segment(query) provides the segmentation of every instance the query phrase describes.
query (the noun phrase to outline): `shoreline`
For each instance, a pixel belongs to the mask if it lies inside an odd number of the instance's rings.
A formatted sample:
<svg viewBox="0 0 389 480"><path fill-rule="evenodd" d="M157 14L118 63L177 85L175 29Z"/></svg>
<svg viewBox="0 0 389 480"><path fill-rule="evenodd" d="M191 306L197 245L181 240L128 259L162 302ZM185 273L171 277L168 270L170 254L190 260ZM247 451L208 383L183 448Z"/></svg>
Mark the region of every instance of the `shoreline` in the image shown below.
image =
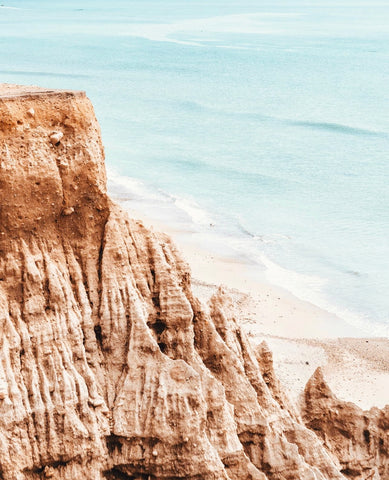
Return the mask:
<svg viewBox="0 0 389 480"><path fill-rule="evenodd" d="M389 383L389 339L371 336L337 316L309 302L302 300L283 288L258 279L258 267L243 261L216 255L196 244L193 234L156 220L132 208L130 199L123 201L116 199L130 216L140 220L151 230L167 233L171 237L184 258L189 264L192 274L192 285L195 295L205 304L221 284L232 297L234 308L234 314L240 321L246 333L254 344L258 344L265 340L273 353L274 367L282 383L293 400L298 402L305 385L318 366L322 367L327 382L335 394L342 400L351 401L366 411L374 406L381 408L389 403L389 395L386 388Z"/></svg>
<svg viewBox="0 0 389 480"><path fill-rule="evenodd" d="M264 273L259 265L245 261L243 253L240 259L223 253L216 254L213 249L207 250L198 240L198 234L175 227L131 207L131 200L120 200L116 199L131 217L141 220L150 230L167 233L173 240L191 269L194 289L199 298L206 303L208 299L220 284L226 287L233 297L239 297L239 303L243 305L242 310L244 323L251 324L252 328L249 334L253 337L267 335L291 338L304 338L321 339L342 337L363 338L372 338L376 337L336 315L310 302L300 298L290 291L267 280ZM247 317L253 318L250 322Z"/></svg>
<svg viewBox="0 0 389 480"><path fill-rule="evenodd" d="M315 272L305 273L299 267L295 270L286 268L266 253L266 248L256 244L255 240L259 238L237 226L231 228L222 219L199 207L195 200L181 198L147 185L143 181L130 177L122 177L109 168L108 173L109 190L112 197L134 216L145 221L149 226L169 234L180 247L192 270L194 278L212 284L226 283L230 287L257 295L258 290L269 290L269 297L277 299L281 296L289 304L294 304L288 313L290 319L292 312L302 310L315 320L308 323L304 321L302 328L306 337L328 337L335 338L339 336L362 337L389 337L389 324L376 320L357 308L358 301L346 306L327 293L326 286L330 279ZM272 333L284 336L285 330L284 326L274 330L275 325L284 322L282 312L271 326ZM213 264L217 268L210 268L209 263ZM304 265L304 261L300 261L300 267Z"/></svg>

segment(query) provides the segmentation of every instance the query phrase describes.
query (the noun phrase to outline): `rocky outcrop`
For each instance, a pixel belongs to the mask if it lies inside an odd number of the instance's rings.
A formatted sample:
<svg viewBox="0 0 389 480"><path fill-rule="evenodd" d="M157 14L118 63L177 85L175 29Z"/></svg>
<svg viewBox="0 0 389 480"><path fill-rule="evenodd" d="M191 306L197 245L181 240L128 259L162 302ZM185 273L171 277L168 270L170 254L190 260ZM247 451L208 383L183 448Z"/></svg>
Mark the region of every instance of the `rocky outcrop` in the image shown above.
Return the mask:
<svg viewBox="0 0 389 480"><path fill-rule="evenodd" d="M322 480L351 478L344 464L343 450L322 439L326 424L310 425L311 407L306 396L304 419L287 398L275 376L268 350L264 345L254 352L239 324L230 315L229 299L221 288L205 307L192 294L189 269L167 236L150 232L128 216L107 197L104 158L99 128L90 103L84 93L4 86L0 90L0 478L5 480L60 479L191 479ZM376 478L385 478L386 469L377 469ZM354 447L355 455L365 456L365 450ZM377 448L388 448L386 438ZM320 395L317 402L325 412Z"/></svg>
<svg viewBox="0 0 389 480"><path fill-rule="evenodd" d="M322 371L319 367L306 385L303 401L303 415L304 421L309 428L316 432L323 441L324 446L336 455L341 465L341 472L347 477L354 480L372 480L389 478L389 405L382 410L374 408L368 411L364 411L352 403L339 400L331 391L324 379Z"/></svg>

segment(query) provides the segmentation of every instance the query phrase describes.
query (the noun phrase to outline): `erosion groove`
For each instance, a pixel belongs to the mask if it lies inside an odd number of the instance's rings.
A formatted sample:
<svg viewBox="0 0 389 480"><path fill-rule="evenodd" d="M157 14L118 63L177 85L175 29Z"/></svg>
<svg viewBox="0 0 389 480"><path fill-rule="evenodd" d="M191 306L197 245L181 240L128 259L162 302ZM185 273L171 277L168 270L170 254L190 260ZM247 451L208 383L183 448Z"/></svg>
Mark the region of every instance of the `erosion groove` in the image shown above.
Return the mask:
<svg viewBox="0 0 389 480"><path fill-rule="evenodd" d="M206 308L192 294L189 269L167 236L148 231L140 222L132 220L107 197L104 156L99 127L90 102L83 92L68 92L2 85L0 89L0 478L7 480L59 479L248 480L284 480L389 479L388 460L389 409L363 412L352 404L345 404L332 395L319 370L308 383L301 411L290 402L274 372L270 351L264 344L254 350L231 312L229 297L220 288Z"/></svg>

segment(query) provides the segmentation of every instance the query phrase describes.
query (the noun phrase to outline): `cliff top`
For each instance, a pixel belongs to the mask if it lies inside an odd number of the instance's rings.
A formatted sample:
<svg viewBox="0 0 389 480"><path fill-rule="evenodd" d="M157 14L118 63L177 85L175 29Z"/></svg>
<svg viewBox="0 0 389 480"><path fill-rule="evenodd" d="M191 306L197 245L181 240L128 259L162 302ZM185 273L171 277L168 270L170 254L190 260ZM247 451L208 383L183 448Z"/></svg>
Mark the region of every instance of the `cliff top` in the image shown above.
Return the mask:
<svg viewBox="0 0 389 480"><path fill-rule="evenodd" d="M92 106L85 93L76 91L48 89L31 86L0 84L0 231L19 239L22 233L40 232L52 228L54 223L64 220L68 223L72 223L72 233L77 230L75 222L80 223L79 215L88 217L80 221L84 226L79 230L82 237L91 216L99 217L106 206L106 180L103 148L100 136L100 131Z"/></svg>
<svg viewBox="0 0 389 480"><path fill-rule="evenodd" d="M58 89L48 89L41 87L36 86L16 85L12 84L0 83L0 100L8 99L24 97L24 98L39 95L56 95L69 94L73 96L85 96L85 92L81 91L74 90Z"/></svg>

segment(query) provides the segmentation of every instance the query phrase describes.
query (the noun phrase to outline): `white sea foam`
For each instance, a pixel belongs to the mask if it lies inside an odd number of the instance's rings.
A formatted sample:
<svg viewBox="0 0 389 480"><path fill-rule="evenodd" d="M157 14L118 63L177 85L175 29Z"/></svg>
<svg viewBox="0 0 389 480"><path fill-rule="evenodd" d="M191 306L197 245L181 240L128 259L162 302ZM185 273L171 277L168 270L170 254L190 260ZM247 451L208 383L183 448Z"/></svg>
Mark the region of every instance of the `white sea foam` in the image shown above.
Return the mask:
<svg viewBox="0 0 389 480"><path fill-rule="evenodd" d="M298 273L284 268L274 262L262 253L259 256L261 262L266 268L266 275L270 282L278 285L290 291L300 298L307 301L312 301L312 293L322 289L326 285L327 281L319 276L307 275Z"/></svg>
<svg viewBox="0 0 389 480"><path fill-rule="evenodd" d="M282 234L269 234L265 235L256 235L252 238L266 244L276 244L280 242L280 241L291 240L290 236Z"/></svg>
<svg viewBox="0 0 389 480"><path fill-rule="evenodd" d="M369 336L389 336L389 325L377 322L361 314L358 314L348 309L335 305L328 300L324 292L324 288L328 284L328 280L314 275L305 275L282 267L271 260L265 254L260 254L259 259L266 269L265 274L270 283L280 286L302 300L313 304L328 312L336 315L350 325L356 327Z"/></svg>
<svg viewBox="0 0 389 480"><path fill-rule="evenodd" d="M214 221L207 211L201 208L195 201L186 199L182 197L173 196L175 205L189 215L191 219L195 224L205 226L214 225Z"/></svg>
<svg viewBox="0 0 389 480"><path fill-rule="evenodd" d="M111 169L108 172L109 183L114 195L122 200L126 200L126 196L130 200L135 198L137 201L141 200L158 203L160 207L163 203L167 208L170 204L171 209L177 210L177 213L183 212L190 222L194 223L197 226L207 226L214 225L215 222L211 215L194 200L178 196L165 193L160 190L147 185L140 180L130 177L120 175Z"/></svg>
<svg viewBox="0 0 389 480"><path fill-rule="evenodd" d="M132 24L126 28L125 36L135 36L148 39L153 41L170 42L189 45L199 46L203 46L202 42L210 42L208 35L220 33L239 34L269 34L280 33L282 27L275 27L274 20L281 20L285 18L299 16L299 13L277 13L270 12L266 13L257 13L221 16L198 19L185 20L178 22L166 24ZM178 39L173 36L177 35L188 34L197 36L197 41Z"/></svg>
<svg viewBox="0 0 389 480"><path fill-rule="evenodd" d="M157 190L149 187L142 181L132 177L122 176L117 173L111 169L107 169L109 182L112 186L112 188L117 195L119 189L123 190L124 196L128 195L128 199L132 199L134 195L138 199L145 199L158 201L165 200L168 196Z"/></svg>

